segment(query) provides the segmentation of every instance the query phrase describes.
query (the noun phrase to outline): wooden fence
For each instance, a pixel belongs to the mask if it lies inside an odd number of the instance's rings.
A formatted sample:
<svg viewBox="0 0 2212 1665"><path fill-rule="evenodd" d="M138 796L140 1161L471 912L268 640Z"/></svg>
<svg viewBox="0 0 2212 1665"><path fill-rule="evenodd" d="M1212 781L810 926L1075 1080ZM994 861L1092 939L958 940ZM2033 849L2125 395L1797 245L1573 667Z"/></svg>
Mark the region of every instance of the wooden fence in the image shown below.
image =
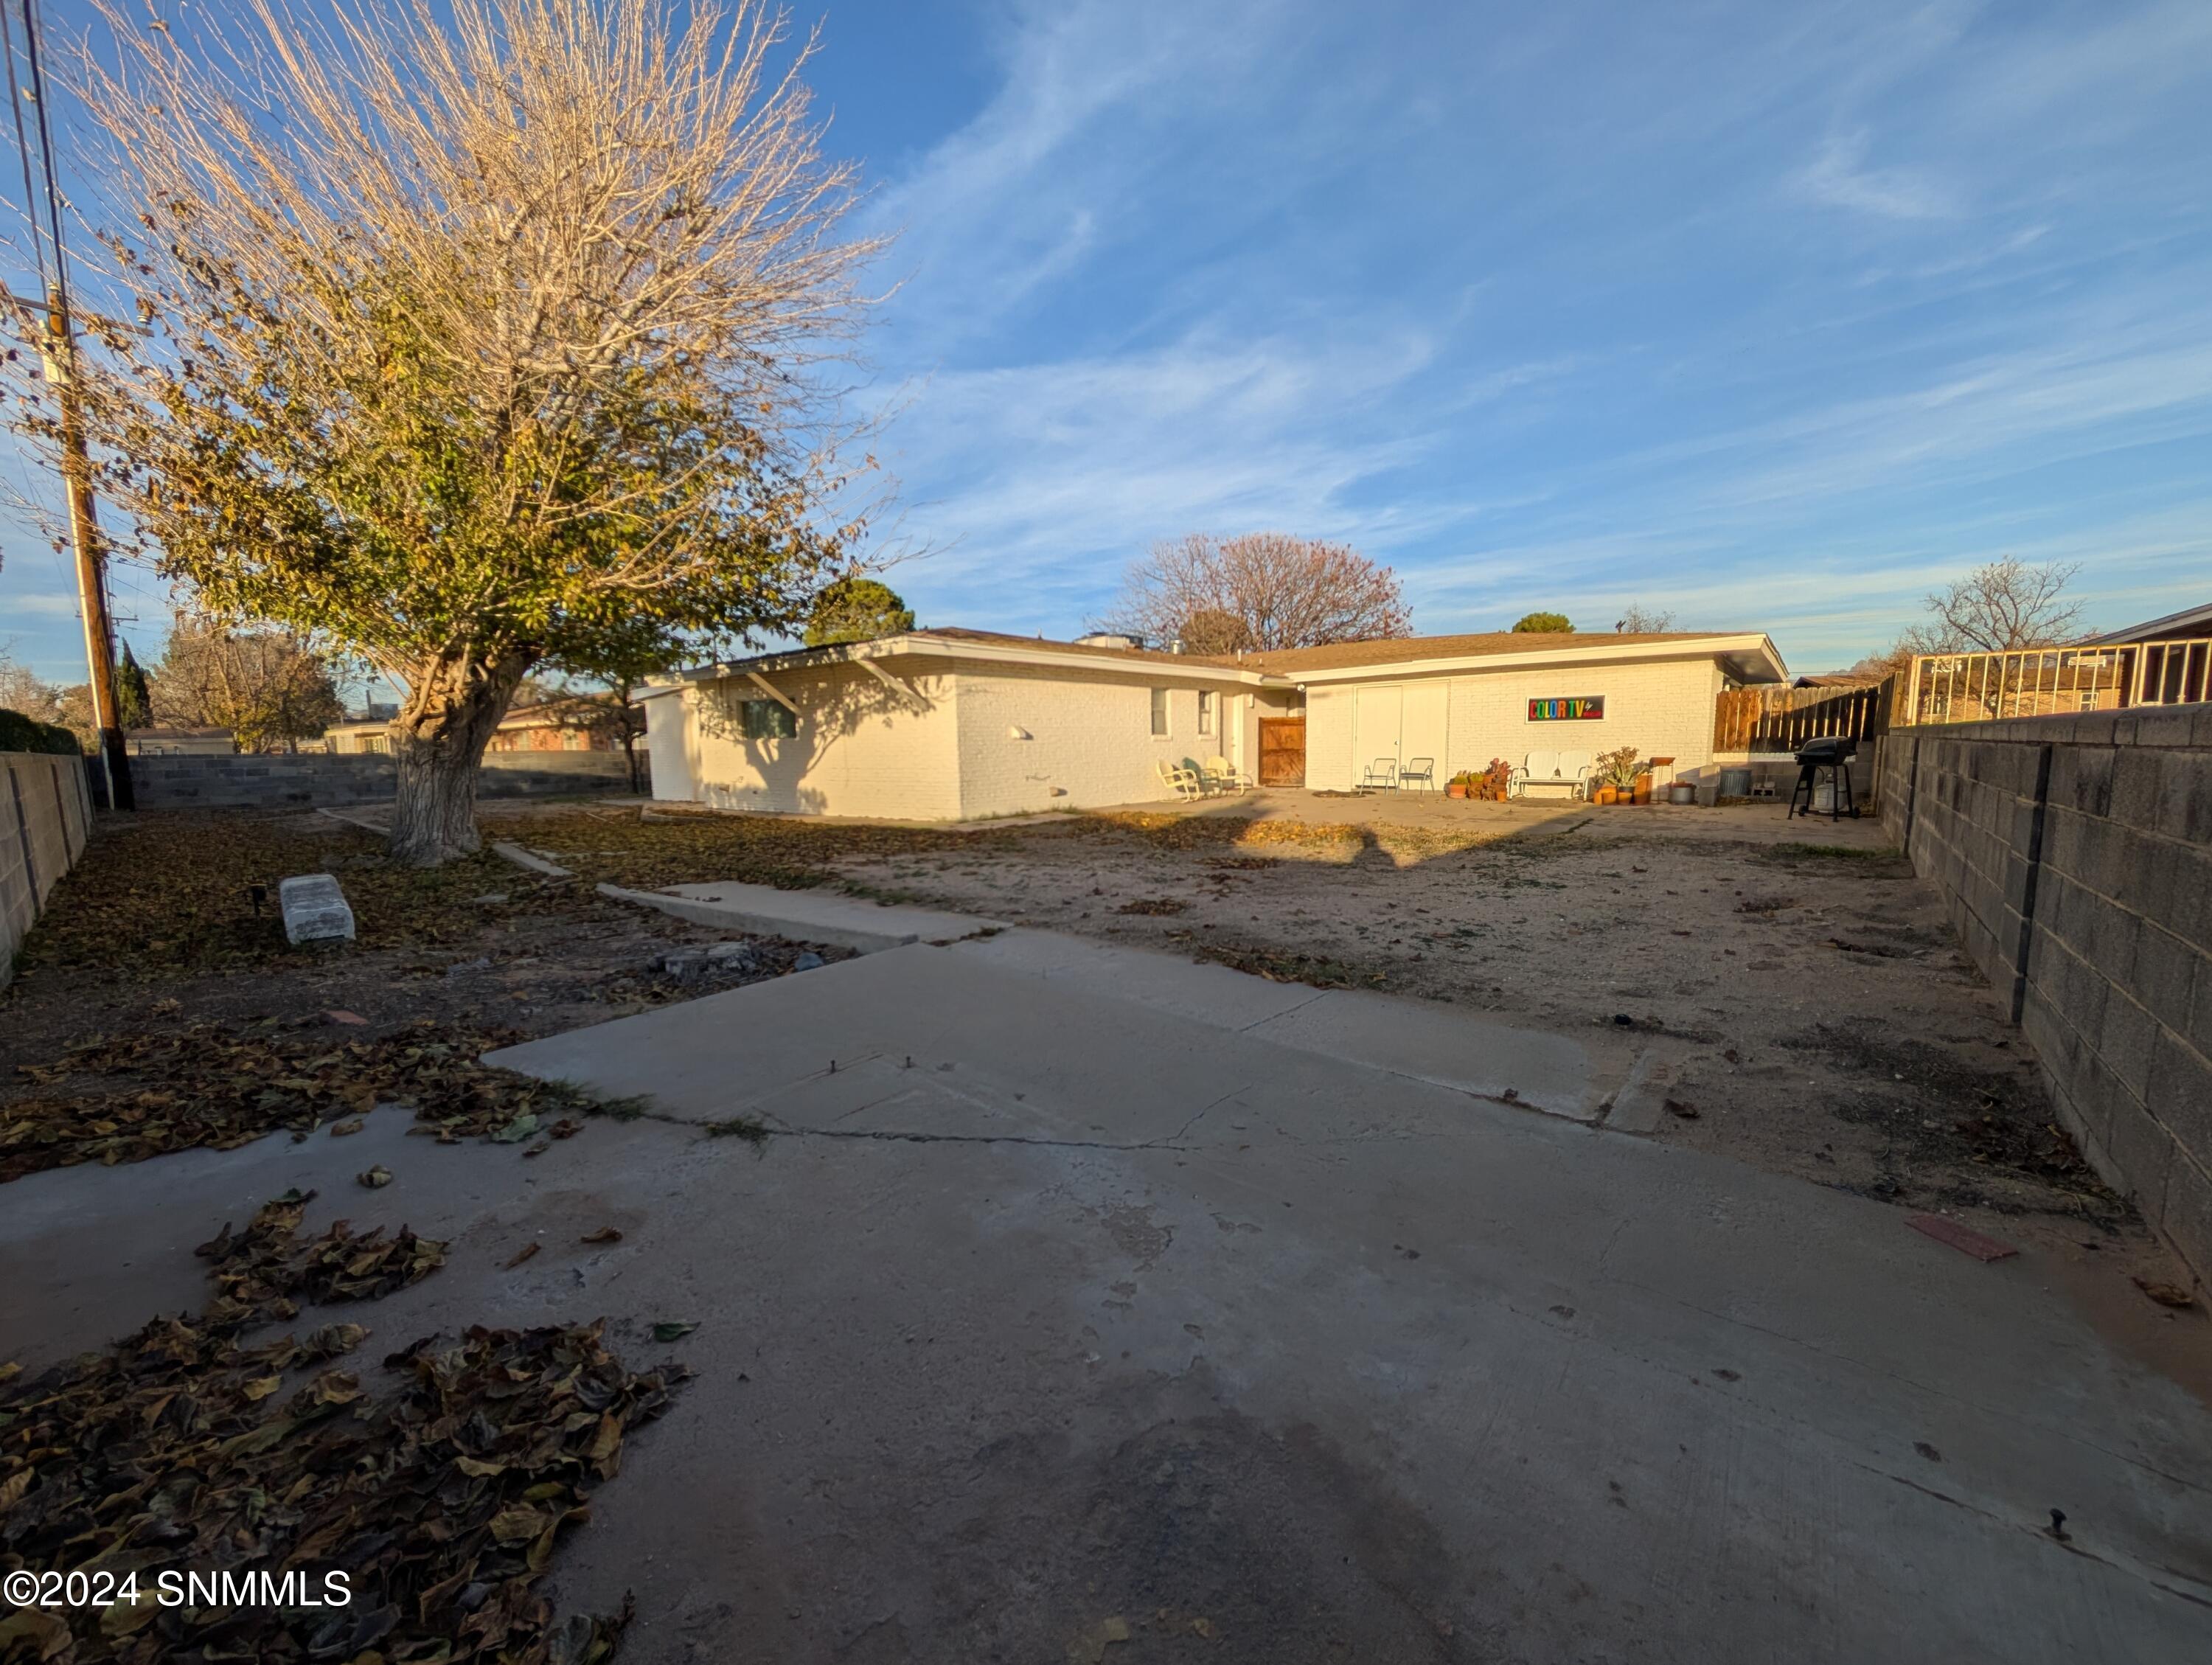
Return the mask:
<svg viewBox="0 0 2212 1665"><path fill-rule="evenodd" d="M1818 738L1848 737L1865 744L1888 729L1895 696L1895 678L1880 683L1842 689L1818 687L1748 687L1723 691L1717 700L1713 747L1716 753L1783 754L1793 752L1807 741Z"/></svg>

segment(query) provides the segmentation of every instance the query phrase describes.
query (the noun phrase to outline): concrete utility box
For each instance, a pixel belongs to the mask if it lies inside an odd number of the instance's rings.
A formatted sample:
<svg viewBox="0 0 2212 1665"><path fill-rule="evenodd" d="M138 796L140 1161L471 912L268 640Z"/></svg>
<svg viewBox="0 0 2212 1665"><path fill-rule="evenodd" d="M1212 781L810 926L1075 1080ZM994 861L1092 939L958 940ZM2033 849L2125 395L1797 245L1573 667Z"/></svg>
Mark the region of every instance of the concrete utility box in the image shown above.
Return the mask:
<svg viewBox="0 0 2212 1665"><path fill-rule="evenodd" d="M351 909L334 877L325 873L289 878L282 881L278 894L288 940L295 945L307 941L333 939L352 940L356 935L356 921Z"/></svg>

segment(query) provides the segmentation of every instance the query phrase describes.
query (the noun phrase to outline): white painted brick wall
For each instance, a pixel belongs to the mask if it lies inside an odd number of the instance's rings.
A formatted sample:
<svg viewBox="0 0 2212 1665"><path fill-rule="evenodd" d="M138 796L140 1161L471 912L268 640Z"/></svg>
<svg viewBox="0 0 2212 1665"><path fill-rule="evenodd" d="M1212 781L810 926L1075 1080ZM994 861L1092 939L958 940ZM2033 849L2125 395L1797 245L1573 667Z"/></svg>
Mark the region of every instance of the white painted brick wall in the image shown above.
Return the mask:
<svg viewBox="0 0 2212 1665"><path fill-rule="evenodd" d="M1198 687L1172 684L1169 666L1139 677L1080 680L1024 666L963 667L957 675L962 817L968 817L1155 801L1173 797L1158 778L1157 763L1229 755L1224 692L1217 690L1212 734L1198 733ZM1168 686L1170 732L1157 740L1150 732L1150 693L1152 686Z"/></svg>
<svg viewBox="0 0 2212 1665"><path fill-rule="evenodd" d="M1710 762L1716 702L1723 682L1718 665L1709 659L1603 667L1499 671L1452 678L1446 771L1481 770L1496 757L1520 765L1530 750L1576 750L1596 754L1629 744L1643 757L1672 756L1679 775ZM1603 696L1607 714L1601 720L1530 722L1526 714L1533 697Z"/></svg>
<svg viewBox="0 0 2212 1665"><path fill-rule="evenodd" d="M718 808L949 821L960 816L954 678L941 675L899 679L908 692L895 693L857 665L834 665L771 673L769 680L799 708L798 734L791 738L748 739L742 732L740 703L765 695L744 678L693 686L684 695L681 724L662 719L654 708L674 701L648 702L648 740L653 746L656 797L685 798Z"/></svg>

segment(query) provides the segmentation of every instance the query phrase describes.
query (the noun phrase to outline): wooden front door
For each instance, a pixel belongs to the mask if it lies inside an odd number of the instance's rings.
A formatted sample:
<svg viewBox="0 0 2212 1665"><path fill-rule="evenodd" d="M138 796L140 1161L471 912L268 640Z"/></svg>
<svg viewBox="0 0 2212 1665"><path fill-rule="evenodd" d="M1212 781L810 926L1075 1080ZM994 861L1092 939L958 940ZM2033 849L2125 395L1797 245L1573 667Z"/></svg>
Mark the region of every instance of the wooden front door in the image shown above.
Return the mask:
<svg viewBox="0 0 2212 1665"><path fill-rule="evenodd" d="M1257 776L1260 786L1303 787L1305 770L1305 719L1260 719L1258 723L1260 758Z"/></svg>

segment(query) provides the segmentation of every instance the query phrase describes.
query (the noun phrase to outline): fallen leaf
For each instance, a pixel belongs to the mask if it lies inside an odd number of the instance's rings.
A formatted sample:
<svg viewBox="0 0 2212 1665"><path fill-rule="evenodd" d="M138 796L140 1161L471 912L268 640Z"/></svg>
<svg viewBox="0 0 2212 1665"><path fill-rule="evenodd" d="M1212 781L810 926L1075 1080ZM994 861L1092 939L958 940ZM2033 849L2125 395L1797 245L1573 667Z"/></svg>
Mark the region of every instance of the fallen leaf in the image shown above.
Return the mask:
<svg viewBox="0 0 2212 1665"><path fill-rule="evenodd" d="M349 1136L360 1133L364 1126L364 1119L357 1116L332 1123L329 1130L331 1137Z"/></svg>
<svg viewBox="0 0 2212 1665"><path fill-rule="evenodd" d="M369 1188L380 1188L391 1183L393 1176L390 1170L381 1164L377 1164L356 1176L357 1183Z"/></svg>
<svg viewBox="0 0 2212 1665"><path fill-rule="evenodd" d="M1700 1113L1693 1103L1671 1098L1663 1100L1663 1108L1668 1113L1682 1119L1698 1119Z"/></svg>
<svg viewBox="0 0 2212 1665"><path fill-rule="evenodd" d="M579 1241L589 1244L599 1244L617 1243L623 1241L623 1235L621 1231L611 1226L605 1226L582 1236Z"/></svg>
<svg viewBox="0 0 2212 1665"><path fill-rule="evenodd" d="M325 1015L331 1023L351 1026L364 1026L368 1021L365 1018L350 1011L339 1009L326 1011Z"/></svg>
<svg viewBox="0 0 2212 1665"><path fill-rule="evenodd" d="M2131 1280L2152 1301L2168 1308L2185 1309L2195 1305L2195 1297L2192 1291L2175 1284L2148 1279L2137 1276Z"/></svg>
<svg viewBox="0 0 2212 1665"><path fill-rule="evenodd" d="M540 1252L541 1245L534 1241L526 1244L505 1263L505 1269L513 1269L525 1263Z"/></svg>
<svg viewBox="0 0 2212 1665"><path fill-rule="evenodd" d="M679 1340L700 1328L696 1322L665 1321L654 1323L652 1328L652 1336L656 1342L669 1343Z"/></svg>

